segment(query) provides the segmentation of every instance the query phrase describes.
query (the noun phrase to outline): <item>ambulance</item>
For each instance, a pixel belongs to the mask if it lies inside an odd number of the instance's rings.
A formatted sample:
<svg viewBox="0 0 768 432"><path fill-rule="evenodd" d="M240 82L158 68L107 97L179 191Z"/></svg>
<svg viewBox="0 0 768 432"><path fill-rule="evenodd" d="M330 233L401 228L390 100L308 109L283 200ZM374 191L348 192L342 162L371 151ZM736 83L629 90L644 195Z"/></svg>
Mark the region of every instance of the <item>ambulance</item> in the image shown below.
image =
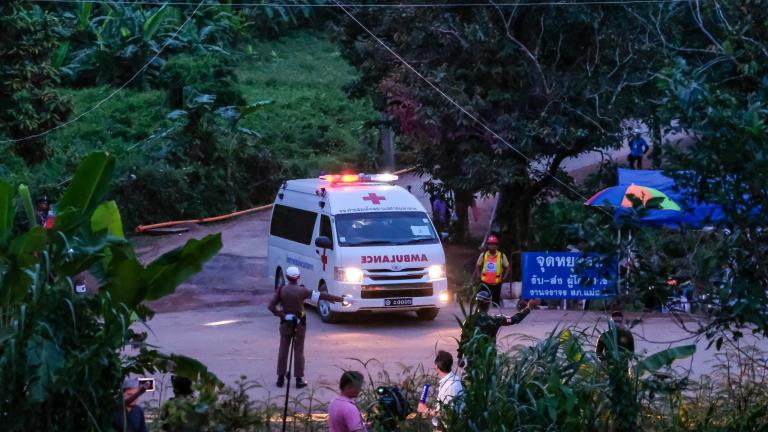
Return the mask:
<svg viewBox="0 0 768 432"><path fill-rule="evenodd" d="M356 312L414 311L421 320L433 320L449 300L444 253L441 242L428 214L416 197L402 187L392 184L398 177L390 174L345 174L322 176L316 179L287 180L278 191L272 211L268 247L268 270L276 290L285 283L285 269L292 265L301 270L301 283L314 290L353 298L350 306L321 300L314 304L322 320L330 323L338 321L342 314Z"/></svg>

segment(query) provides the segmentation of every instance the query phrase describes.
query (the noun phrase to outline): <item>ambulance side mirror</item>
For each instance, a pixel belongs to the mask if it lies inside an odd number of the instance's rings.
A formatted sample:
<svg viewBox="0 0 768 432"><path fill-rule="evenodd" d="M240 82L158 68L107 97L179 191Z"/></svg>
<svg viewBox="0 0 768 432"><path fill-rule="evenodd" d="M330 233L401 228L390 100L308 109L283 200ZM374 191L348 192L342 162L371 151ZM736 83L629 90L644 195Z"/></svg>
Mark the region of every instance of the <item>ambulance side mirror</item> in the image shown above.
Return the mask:
<svg viewBox="0 0 768 432"><path fill-rule="evenodd" d="M315 246L319 248L328 249L332 249L333 247L331 240L328 237L324 236L320 236L315 239Z"/></svg>

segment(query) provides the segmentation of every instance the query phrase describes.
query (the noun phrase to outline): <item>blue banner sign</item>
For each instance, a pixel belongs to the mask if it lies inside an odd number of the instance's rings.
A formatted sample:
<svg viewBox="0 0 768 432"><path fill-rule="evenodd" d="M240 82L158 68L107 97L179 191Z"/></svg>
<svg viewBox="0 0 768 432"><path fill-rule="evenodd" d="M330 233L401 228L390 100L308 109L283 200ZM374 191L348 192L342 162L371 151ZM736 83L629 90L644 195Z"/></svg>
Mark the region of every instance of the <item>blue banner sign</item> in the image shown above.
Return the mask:
<svg viewBox="0 0 768 432"><path fill-rule="evenodd" d="M523 252L522 273L522 292L523 298L557 299L604 299L613 296L616 291L616 268L607 268L596 254L585 254L577 252Z"/></svg>

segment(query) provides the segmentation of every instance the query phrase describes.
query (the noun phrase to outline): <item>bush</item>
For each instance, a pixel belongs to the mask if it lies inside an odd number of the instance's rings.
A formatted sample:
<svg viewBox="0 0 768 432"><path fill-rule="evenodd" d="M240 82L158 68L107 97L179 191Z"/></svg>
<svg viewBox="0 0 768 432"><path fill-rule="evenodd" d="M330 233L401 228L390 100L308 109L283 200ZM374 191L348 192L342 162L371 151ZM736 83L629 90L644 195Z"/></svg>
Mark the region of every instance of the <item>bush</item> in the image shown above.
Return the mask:
<svg viewBox="0 0 768 432"><path fill-rule="evenodd" d="M245 101L237 86L237 78L235 70L227 59L223 55L206 54L197 56L185 55L172 56L164 65L161 74L161 79L166 90L166 102L171 109L184 108L184 87L191 87L200 93L209 94L216 96L215 106L244 105Z"/></svg>

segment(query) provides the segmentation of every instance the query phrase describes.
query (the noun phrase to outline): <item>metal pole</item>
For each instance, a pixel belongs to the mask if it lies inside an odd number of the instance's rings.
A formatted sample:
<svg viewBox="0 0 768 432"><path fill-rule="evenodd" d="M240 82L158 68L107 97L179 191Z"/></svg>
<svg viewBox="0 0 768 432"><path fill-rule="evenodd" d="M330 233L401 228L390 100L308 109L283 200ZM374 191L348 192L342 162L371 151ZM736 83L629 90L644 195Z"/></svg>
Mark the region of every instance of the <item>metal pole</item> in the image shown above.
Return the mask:
<svg viewBox="0 0 768 432"><path fill-rule="evenodd" d="M292 328L289 348L286 386L286 390L284 404L284 408L282 422L282 432L286 432L286 426L288 406L289 394L290 390L292 369L293 363L293 359L294 341L296 333L296 328L295 324Z"/></svg>

